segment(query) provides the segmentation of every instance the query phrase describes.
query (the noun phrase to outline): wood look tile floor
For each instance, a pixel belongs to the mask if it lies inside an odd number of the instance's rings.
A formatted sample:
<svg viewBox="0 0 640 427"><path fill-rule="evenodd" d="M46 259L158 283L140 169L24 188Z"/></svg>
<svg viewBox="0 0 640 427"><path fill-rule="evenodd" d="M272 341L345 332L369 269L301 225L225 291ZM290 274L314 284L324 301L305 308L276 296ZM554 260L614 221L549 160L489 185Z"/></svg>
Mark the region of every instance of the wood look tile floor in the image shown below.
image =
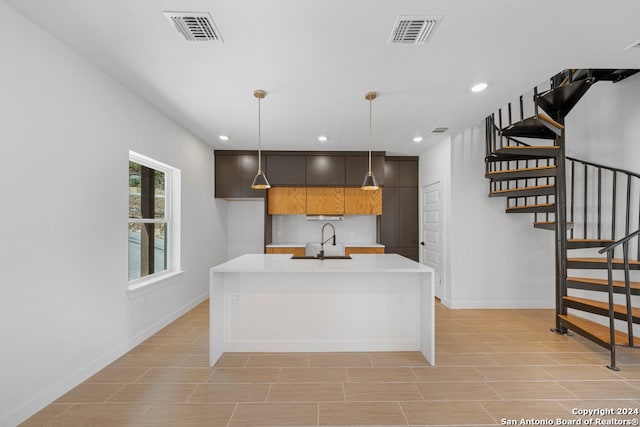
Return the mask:
<svg viewBox="0 0 640 427"><path fill-rule="evenodd" d="M558 336L548 331L553 324L553 310L451 310L436 302L436 366L430 366L418 352L338 353L225 353L215 367L208 367L208 302L204 302L131 351L24 422L22 426L315 426L428 426L507 425L510 421L533 420L572 420L594 418L572 414L572 409L615 408L640 408L640 350L618 350L619 373L608 370L609 352L579 336ZM619 419L640 418L636 416L614 415Z"/></svg>

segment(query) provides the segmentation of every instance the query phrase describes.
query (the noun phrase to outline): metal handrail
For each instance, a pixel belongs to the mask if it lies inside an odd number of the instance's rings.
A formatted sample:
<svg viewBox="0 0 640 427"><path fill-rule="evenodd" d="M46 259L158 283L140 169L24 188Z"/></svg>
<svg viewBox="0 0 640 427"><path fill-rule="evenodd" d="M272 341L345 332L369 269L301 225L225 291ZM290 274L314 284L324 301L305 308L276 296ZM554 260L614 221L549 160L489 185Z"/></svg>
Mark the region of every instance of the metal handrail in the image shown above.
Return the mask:
<svg viewBox="0 0 640 427"><path fill-rule="evenodd" d="M605 253L606 252L611 251L621 244L622 244L629 241L630 240L634 237L640 234L640 229L622 238L615 242L610 244L597 252L601 254Z"/></svg>
<svg viewBox="0 0 640 427"><path fill-rule="evenodd" d="M610 368L614 370L619 370L615 365L615 319L613 295L613 254L616 247L622 245L623 249L624 280L625 286L626 311L628 338L628 346L634 347L634 337L631 299L630 276L628 249L629 241L635 237L640 236L640 229L624 237L598 251L601 255L606 252L607 256L609 307L610 338L610 342L612 349L612 362Z"/></svg>

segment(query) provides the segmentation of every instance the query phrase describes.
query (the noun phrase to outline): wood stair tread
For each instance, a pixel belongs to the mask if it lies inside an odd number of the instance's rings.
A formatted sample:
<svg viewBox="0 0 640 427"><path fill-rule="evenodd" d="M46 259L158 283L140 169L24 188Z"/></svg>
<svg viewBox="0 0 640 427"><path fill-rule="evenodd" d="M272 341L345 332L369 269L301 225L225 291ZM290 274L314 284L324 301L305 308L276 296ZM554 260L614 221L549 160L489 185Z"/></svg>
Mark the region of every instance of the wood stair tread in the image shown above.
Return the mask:
<svg viewBox="0 0 640 427"><path fill-rule="evenodd" d="M568 239L568 242L596 242L613 243L614 241L615 240L607 239L577 239L573 238L575 239Z"/></svg>
<svg viewBox="0 0 640 427"><path fill-rule="evenodd" d="M550 117L544 114L538 114L536 117L555 127L559 129L565 129L564 125L561 124L554 120Z"/></svg>
<svg viewBox="0 0 640 427"><path fill-rule="evenodd" d="M586 333L596 338L598 343L610 347L611 345L609 328L598 323L576 316L559 314L558 316L568 328L581 334ZM615 333L615 339L617 344L628 344L628 336L626 333L616 330Z"/></svg>
<svg viewBox="0 0 640 427"><path fill-rule="evenodd" d="M562 298L567 301L575 302L576 303L593 307L603 310L607 311L609 310L609 306L608 302L604 301L600 301L591 299L572 296L566 296ZM626 316L627 312L625 305L618 304L614 304L614 312ZM632 315L635 319L637 324L637 321L640 316L640 308L632 307Z"/></svg>
<svg viewBox="0 0 640 427"><path fill-rule="evenodd" d="M495 190L490 193L494 194L499 194L511 192L523 191L542 189L555 188L555 184L547 184L543 185L531 186L526 187L507 189L499 190Z"/></svg>
<svg viewBox="0 0 640 427"><path fill-rule="evenodd" d="M491 171L486 175L496 175L504 173L507 173L533 171L540 170L555 169L556 167L555 165L551 165L549 166L544 166L527 168L513 169L498 171Z"/></svg>
<svg viewBox="0 0 640 427"><path fill-rule="evenodd" d="M517 151L521 150L523 151L541 149L547 149L551 150L560 148L559 146L551 145L552 146L530 145L514 145L510 146L505 146L500 148L499 150L513 150Z"/></svg>
<svg viewBox="0 0 640 427"><path fill-rule="evenodd" d="M550 221L537 221L533 223L534 228L535 228L554 231L555 229L556 222L552 220ZM575 223L571 222L567 222L567 229L572 229Z"/></svg>
<svg viewBox="0 0 640 427"><path fill-rule="evenodd" d="M608 284L608 280L606 279L587 278L581 277L567 277L567 281L580 282L582 283L593 284L606 287ZM625 282L621 280L613 280L613 287L625 288ZM640 291L640 282L630 282L630 288L635 290Z"/></svg>
<svg viewBox="0 0 640 427"><path fill-rule="evenodd" d="M583 258L568 258L567 261L571 262L594 263L600 263L607 264L607 257L585 257ZM613 264L622 264L624 263L623 259L613 258L612 261ZM640 266L640 261L636 260L629 260L629 265L636 265Z"/></svg>
<svg viewBox="0 0 640 427"><path fill-rule="evenodd" d="M546 207L551 207L556 205L553 203L541 203L543 204L525 205L508 207L507 209L510 210L527 209L531 208Z"/></svg>
<svg viewBox="0 0 640 427"><path fill-rule="evenodd" d="M567 249L576 249L591 248L604 247L614 242L613 240L607 239L567 239Z"/></svg>

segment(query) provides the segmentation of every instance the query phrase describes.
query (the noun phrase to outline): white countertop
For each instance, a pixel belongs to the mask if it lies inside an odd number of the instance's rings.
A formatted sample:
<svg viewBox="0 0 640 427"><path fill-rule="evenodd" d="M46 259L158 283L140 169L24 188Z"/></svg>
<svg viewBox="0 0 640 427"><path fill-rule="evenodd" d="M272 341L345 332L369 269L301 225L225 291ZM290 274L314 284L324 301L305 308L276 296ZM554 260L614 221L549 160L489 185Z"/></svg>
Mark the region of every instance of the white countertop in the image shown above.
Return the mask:
<svg viewBox="0 0 640 427"><path fill-rule="evenodd" d="M433 269L409 259L396 254L351 254L352 259L292 259L290 254L246 254L211 268L213 273L251 273L255 272L262 273L317 273L340 272L363 272L384 273L388 272L405 273L424 273L433 272Z"/></svg>
<svg viewBox="0 0 640 427"><path fill-rule="evenodd" d="M302 243L298 242L294 243L288 243L271 243L266 245L267 248L290 247L305 247L307 243ZM385 245L377 243L370 243L372 242L364 243L358 243L360 242L353 243L349 243L337 242L344 244L345 247L375 247L384 248ZM310 243L315 243L314 241Z"/></svg>

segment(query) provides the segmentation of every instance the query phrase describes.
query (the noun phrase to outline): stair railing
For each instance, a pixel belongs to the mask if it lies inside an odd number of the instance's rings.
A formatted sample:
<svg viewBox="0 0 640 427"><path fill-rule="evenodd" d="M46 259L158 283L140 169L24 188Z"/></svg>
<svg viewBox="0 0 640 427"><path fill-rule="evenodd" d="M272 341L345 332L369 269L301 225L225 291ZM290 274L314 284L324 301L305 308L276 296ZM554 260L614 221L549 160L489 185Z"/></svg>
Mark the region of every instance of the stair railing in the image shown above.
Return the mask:
<svg viewBox="0 0 640 427"><path fill-rule="evenodd" d="M485 161L486 173L521 168L526 168L546 166L555 166L555 159L550 158L546 158L511 160L494 160L491 155L501 148L513 146L529 146L531 145L507 136L503 136L499 131L503 126L503 111L499 108L497 118L495 113L485 119L486 141L486 154ZM489 192L504 190L514 190L533 185L546 185L553 184L554 177L544 177L542 178L533 178L505 181L495 181L489 183ZM529 204L532 197L509 197L509 207ZM533 199L535 204L539 203L539 198L543 197L543 203L550 203L551 196L537 196ZM511 103L508 103L508 124L512 125L512 118ZM536 221L538 221L540 215L544 215L545 221L549 221L549 213L535 213ZM523 116L522 103L520 109L520 115Z"/></svg>
<svg viewBox="0 0 640 427"><path fill-rule="evenodd" d="M615 331L615 316L613 294L613 256L615 249L621 245L623 254L626 307L626 314L628 334L628 346L634 347L633 323L631 299L630 274L629 261L629 241L634 238L640 236L640 229L605 247L598 252L602 254L606 252L607 256L608 284L609 316L609 323L611 351L611 365L608 367L613 370L619 370L615 364Z"/></svg>
<svg viewBox="0 0 640 427"><path fill-rule="evenodd" d="M567 202L568 222L581 226L570 228L568 238L597 239L606 239L615 240L616 235L628 235L634 223L640 228L640 174L625 170L566 156L568 177ZM495 115L486 118L487 139L486 146L486 159L490 159L492 154L500 148L510 146L532 146L513 137L501 136L495 122ZM526 167L550 166L555 164L555 159L529 159L517 160L486 161L486 172ZM503 190L505 185L511 186L506 189L517 189L530 185L551 184L554 178L533 178L511 181L498 181L490 182L490 191ZM535 221L549 221L550 213L534 213ZM640 261L640 238L630 256ZM521 203L526 204L528 198L524 197L514 199L515 207ZM551 196L536 196L545 198L545 203L549 203ZM633 217L634 210L637 210L637 218Z"/></svg>
<svg viewBox="0 0 640 427"><path fill-rule="evenodd" d="M608 238L612 240L616 240L616 235L629 235L632 223L636 223L640 228L640 174L618 168L606 166L578 159L567 157L567 168L569 176L569 190L568 211L569 221L583 224L581 228L574 228L570 230L570 238L578 236L584 239L592 238L599 239ZM635 258L640 261L640 238L635 251ZM638 218L632 218L633 209L638 209ZM622 230L620 226L618 221L624 221ZM597 210L587 208L595 205Z"/></svg>

